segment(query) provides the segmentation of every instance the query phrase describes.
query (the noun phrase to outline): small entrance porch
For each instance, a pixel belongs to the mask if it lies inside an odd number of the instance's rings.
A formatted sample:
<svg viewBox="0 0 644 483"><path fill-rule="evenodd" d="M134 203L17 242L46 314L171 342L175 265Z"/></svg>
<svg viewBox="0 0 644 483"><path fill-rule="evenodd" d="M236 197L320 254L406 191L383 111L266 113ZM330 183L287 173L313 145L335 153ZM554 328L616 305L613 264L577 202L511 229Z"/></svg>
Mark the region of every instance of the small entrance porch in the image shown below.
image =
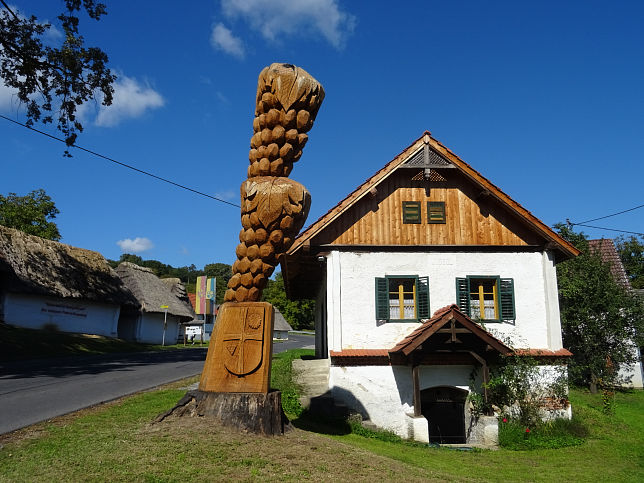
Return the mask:
<svg viewBox="0 0 644 483"><path fill-rule="evenodd" d="M421 387L420 369L438 372L445 366L445 372L450 372L446 366L463 366L476 369L480 377L479 382L483 388L483 397L487 400L486 385L489 381L489 366L494 364L500 355L509 355L512 350L461 312L455 304L436 312L432 318L419 327L389 351L392 364L409 366L411 373L415 424L421 424L418 419L427 421L429 442L444 444L494 444L498 437L496 419L484 416L477 418L471 416L467 401L469 391L463 388L463 380L448 382L439 386Z"/></svg>

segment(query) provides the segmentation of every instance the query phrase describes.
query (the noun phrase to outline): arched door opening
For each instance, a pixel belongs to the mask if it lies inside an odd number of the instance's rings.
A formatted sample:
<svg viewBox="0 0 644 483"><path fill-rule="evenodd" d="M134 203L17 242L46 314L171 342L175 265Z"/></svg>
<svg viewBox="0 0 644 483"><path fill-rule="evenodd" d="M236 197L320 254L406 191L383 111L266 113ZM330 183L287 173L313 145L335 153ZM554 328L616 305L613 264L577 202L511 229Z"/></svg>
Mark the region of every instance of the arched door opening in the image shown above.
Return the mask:
<svg viewBox="0 0 644 483"><path fill-rule="evenodd" d="M430 388L420 391L421 401L421 413L428 420L429 432L429 441L442 444L461 444L466 442L465 425L465 403L468 391L454 387L446 386L439 386Z"/></svg>

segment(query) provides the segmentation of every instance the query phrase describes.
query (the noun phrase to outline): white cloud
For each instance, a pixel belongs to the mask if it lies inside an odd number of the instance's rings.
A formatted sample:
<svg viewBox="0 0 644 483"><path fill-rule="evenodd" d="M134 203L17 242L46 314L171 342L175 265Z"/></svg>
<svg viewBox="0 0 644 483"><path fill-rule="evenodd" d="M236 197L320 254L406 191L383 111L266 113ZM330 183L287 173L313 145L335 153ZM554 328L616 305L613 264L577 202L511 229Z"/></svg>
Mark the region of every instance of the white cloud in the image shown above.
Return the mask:
<svg viewBox="0 0 644 483"><path fill-rule="evenodd" d="M0 112L8 112L19 107L20 102L17 96L17 90L14 89L7 86L2 82L0 80Z"/></svg>
<svg viewBox="0 0 644 483"><path fill-rule="evenodd" d="M138 253L146 251L154 247L152 241L147 238L143 237L137 237L133 239L128 238L121 240L117 241L116 243L121 249L124 253Z"/></svg>
<svg viewBox="0 0 644 483"><path fill-rule="evenodd" d="M121 74L113 85L114 89L114 95L112 104L108 106L101 105L95 123L97 126L108 127L115 126L124 119L141 117L148 110L161 107L165 104L164 98L156 91L146 83L141 83L134 79ZM101 102L101 98L97 101Z"/></svg>
<svg viewBox="0 0 644 483"><path fill-rule="evenodd" d="M336 48L341 49L344 45L346 38L354 31L356 20L355 16L341 10L336 0L221 0L222 10L225 16L230 19L241 18L247 21L254 30L259 32L265 39L273 41L285 35L304 34L309 35L312 31L320 35Z"/></svg>
<svg viewBox="0 0 644 483"><path fill-rule="evenodd" d="M232 31L219 22L218 24L214 25L211 36L211 44L215 49L224 51L224 52L243 60L245 53L243 43L241 39L233 35Z"/></svg>
<svg viewBox="0 0 644 483"><path fill-rule="evenodd" d="M221 192L217 192L213 195L217 198L230 201L235 199L239 197L239 193L231 190L226 190L228 191Z"/></svg>

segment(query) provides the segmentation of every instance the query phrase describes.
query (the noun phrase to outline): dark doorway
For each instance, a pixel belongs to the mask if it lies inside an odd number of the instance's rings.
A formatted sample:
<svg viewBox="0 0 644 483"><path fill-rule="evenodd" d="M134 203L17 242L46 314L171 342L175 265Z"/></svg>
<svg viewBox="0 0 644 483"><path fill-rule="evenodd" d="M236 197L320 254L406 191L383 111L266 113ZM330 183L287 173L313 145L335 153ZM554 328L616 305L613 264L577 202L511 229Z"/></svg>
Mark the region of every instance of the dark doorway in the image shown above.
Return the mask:
<svg viewBox="0 0 644 483"><path fill-rule="evenodd" d="M421 413L428 420L429 432L429 441L444 444L457 444L466 442L465 429L465 418L464 411L465 403L468 392L454 387L444 386L425 389L421 391Z"/></svg>

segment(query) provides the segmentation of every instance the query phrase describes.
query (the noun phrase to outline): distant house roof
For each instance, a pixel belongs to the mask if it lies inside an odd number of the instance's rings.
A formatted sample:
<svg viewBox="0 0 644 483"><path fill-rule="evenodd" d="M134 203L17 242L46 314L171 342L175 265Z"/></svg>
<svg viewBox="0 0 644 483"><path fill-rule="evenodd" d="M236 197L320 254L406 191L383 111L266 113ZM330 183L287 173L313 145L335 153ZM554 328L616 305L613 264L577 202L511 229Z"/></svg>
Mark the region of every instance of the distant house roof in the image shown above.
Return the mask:
<svg viewBox="0 0 644 483"><path fill-rule="evenodd" d="M0 290L8 292L88 300L104 303L138 307L137 300L100 253L29 235L15 229L0 226Z"/></svg>
<svg viewBox="0 0 644 483"><path fill-rule="evenodd" d="M173 315L185 320L191 320L193 315L188 303L181 300L173 293L170 287L155 275L151 269L128 262L121 262L116 269L116 272L138 300L142 311L150 313L164 313L162 306L168 305L168 314Z"/></svg>
<svg viewBox="0 0 644 483"><path fill-rule="evenodd" d="M593 240L588 240L591 252L598 253L604 262L609 264L611 272L616 282L620 285L628 289L632 288L627 274L624 268L623 264L612 239L595 239Z"/></svg>
<svg viewBox="0 0 644 483"><path fill-rule="evenodd" d="M279 310L274 306L274 331L289 331L293 330L289 323L286 320Z"/></svg>

